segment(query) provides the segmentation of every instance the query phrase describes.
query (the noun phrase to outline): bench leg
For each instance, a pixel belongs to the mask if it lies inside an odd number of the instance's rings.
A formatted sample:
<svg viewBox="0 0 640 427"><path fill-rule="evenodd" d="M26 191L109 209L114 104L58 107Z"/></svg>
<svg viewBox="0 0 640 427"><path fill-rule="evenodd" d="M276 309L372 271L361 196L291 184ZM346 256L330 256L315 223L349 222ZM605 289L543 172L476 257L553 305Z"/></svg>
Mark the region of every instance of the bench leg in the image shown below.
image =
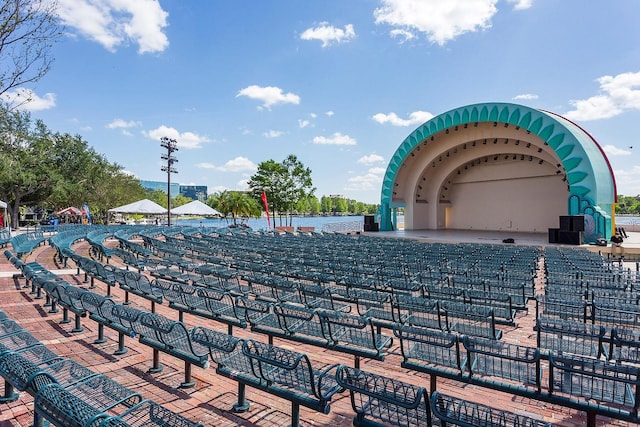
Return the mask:
<svg viewBox="0 0 640 427"><path fill-rule="evenodd" d="M95 284L95 279L92 275L90 282L90 285L88 289L94 289L96 287Z"/></svg>
<svg viewBox="0 0 640 427"><path fill-rule="evenodd" d="M125 346L125 337L123 333L119 332L118 337L118 348L114 353L114 355L121 355L126 354L128 350Z"/></svg>
<svg viewBox="0 0 640 427"><path fill-rule="evenodd" d="M596 427L596 413L591 411L587 411L587 427Z"/></svg>
<svg viewBox="0 0 640 427"><path fill-rule="evenodd" d="M129 292L127 291L125 291L125 298L123 304L124 305L128 305L130 304L129 297Z"/></svg>
<svg viewBox="0 0 640 427"><path fill-rule="evenodd" d="M37 287L36 290L36 297L35 295L34 299L42 299L42 289L41 287ZM36 284L32 285L35 286L35 285Z"/></svg>
<svg viewBox="0 0 640 427"><path fill-rule="evenodd" d="M300 408L298 403L292 402L291 422L290 427L300 427Z"/></svg>
<svg viewBox="0 0 640 427"><path fill-rule="evenodd" d="M159 360L159 350L157 349L153 349L153 363L151 368L149 368L148 373L158 373L162 371L164 367L160 365Z"/></svg>
<svg viewBox="0 0 640 427"><path fill-rule="evenodd" d="M44 302L43 307L50 307L52 304L51 299L49 295L46 295L45 298L45 304Z"/></svg>
<svg viewBox="0 0 640 427"><path fill-rule="evenodd" d="M184 322L184 312L180 310L178 312L178 321L180 322Z"/></svg>
<svg viewBox="0 0 640 427"><path fill-rule="evenodd" d="M83 283L87 283L88 281L88 275L86 271L85 270L84 275Z"/></svg>
<svg viewBox="0 0 640 427"><path fill-rule="evenodd" d="M98 335L97 339L92 343L96 344L100 344L106 342L106 338L104 336L104 325L99 323L98 326Z"/></svg>
<svg viewBox="0 0 640 427"><path fill-rule="evenodd" d="M355 355L354 358L354 366L356 369L360 369L360 357L357 355Z"/></svg>
<svg viewBox="0 0 640 427"><path fill-rule="evenodd" d="M51 301L51 306L49 312L50 313L58 313L59 311L57 301L56 299L52 298Z"/></svg>
<svg viewBox="0 0 640 427"><path fill-rule="evenodd" d="M0 397L0 403L7 403L12 402L18 399L19 395L16 393L14 391L12 384L5 380L4 395Z"/></svg>
<svg viewBox="0 0 640 427"><path fill-rule="evenodd" d="M34 418L33 427L44 427L50 423L46 422L45 421L44 417L43 417L35 411L34 412Z"/></svg>
<svg viewBox="0 0 640 427"><path fill-rule="evenodd" d="M433 374L430 374L430 394L432 394L436 391L437 385L437 376Z"/></svg>
<svg viewBox="0 0 640 427"><path fill-rule="evenodd" d="M192 365L188 362L185 361L185 377L184 382L181 383L179 388L191 388L195 386L195 381L192 380Z"/></svg>
<svg viewBox="0 0 640 427"><path fill-rule="evenodd" d="M111 285L107 284L107 290L106 295L107 297L111 296Z"/></svg>
<svg viewBox="0 0 640 427"><path fill-rule="evenodd" d="M230 324L228 324L228 335L233 336L233 326Z"/></svg>
<svg viewBox="0 0 640 427"><path fill-rule="evenodd" d="M242 413L248 411L250 407L250 403L246 401L245 394L246 385L242 383L238 383L238 401L234 404L232 408L234 412L238 413Z"/></svg>
<svg viewBox="0 0 640 427"><path fill-rule="evenodd" d="M63 308L63 318L61 322L59 323L63 324L70 323L69 315L68 314L68 310L67 308Z"/></svg>
<svg viewBox="0 0 640 427"><path fill-rule="evenodd" d="M77 314L75 314L75 319L74 328L70 331L73 333L82 332L83 330L83 328L81 324L81 316Z"/></svg>
<svg viewBox="0 0 640 427"><path fill-rule="evenodd" d="M151 301L151 312L154 313L155 313L155 301Z"/></svg>

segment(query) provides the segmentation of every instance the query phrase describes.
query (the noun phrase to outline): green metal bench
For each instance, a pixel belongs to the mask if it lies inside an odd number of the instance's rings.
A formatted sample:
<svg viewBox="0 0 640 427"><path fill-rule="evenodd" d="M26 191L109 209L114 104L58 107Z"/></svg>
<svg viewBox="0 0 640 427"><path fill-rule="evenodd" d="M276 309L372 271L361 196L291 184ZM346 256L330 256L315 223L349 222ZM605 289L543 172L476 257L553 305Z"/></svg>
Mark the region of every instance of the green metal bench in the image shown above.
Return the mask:
<svg viewBox="0 0 640 427"><path fill-rule="evenodd" d="M135 338L135 327L141 315L146 312L131 307L120 304L116 304L111 298L93 293L87 292L81 296L81 304L89 314L89 318L98 323L98 336L93 344L100 344L106 342L104 335L104 328L105 326L118 332L118 347L113 355L121 355L127 353L128 349L125 346L125 337Z"/></svg>
<svg viewBox="0 0 640 427"><path fill-rule="evenodd" d="M366 372L340 364L337 370L336 378L338 385L349 391L352 408L356 414L353 420L353 425L359 427L378 427L384 425L427 427L432 425L432 417L427 390L398 380Z"/></svg>
<svg viewBox="0 0 640 427"><path fill-rule="evenodd" d="M251 340L247 340L242 343L241 351L234 351L225 359L219 360L216 372L239 383L238 401L234 407L236 411L248 410L248 405L244 398L244 386L250 386L290 401L292 405L291 416L291 426L296 427L300 426L300 413L299 409L301 405L327 415L330 411L330 402L334 394L342 391L335 378L335 372L338 365L332 365L317 369L313 368L307 356L303 354Z"/></svg>
<svg viewBox="0 0 640 427"><path fill-rule="evenodd" d="M464 427L488 426L497 427L549 427L552 425L546 422L503 410L499 410L486 405L468 401L436 392L431 395L431 408L435 416L440 422L440 426L453 425Z"/></svg>
<svg viewBox="0 0 640 427"><path fill-rule="evenodd" d="M604 354L608 354L609 349L605 347L605 339L606 331L604 327L555 318L539 317L536 321L537 346L543 355L547 356L552 351L558 353L567 353L599 358Z"/></svg>
<svg viewBox="0 0 640 427"><path fill-rule="evenodd" d="M191 332L183 322L173 321L156 313L145 313L139 317L138 321L133 326L136 333L140 337L139 342L153 348L153 364L148 372L153 373L162 371L162 367L159 362L159 351L178 358L185 362L185 372L184 381L180 384L180 388L189 388L196 385L191 376L191 366L195 365L205 369L209 368L208 350L194 342L191 338Z"/></svg>
<svg viewBox="0 0 640 427"><path fill-rule="evenodd" d="M462 342L467 354L466 363L463 363L462 369L467 370L469 377L488 386L504 390L517 389L532 389L537 393L541 393L541 371L540 367L541 359L538 348L524 346L475 337L463 336Z"/></svg>
<svg viewBox="0 0 640 427"><path fill-rule="evenodd" d="M110 417L103 421L100 427L146 427L150 426L169 427L204 427L204 425L190 420L150 400L148 398L117 416Z"/></svg>
<svg viewBox="0 0 640 427"><path fill-rule="evenodd" d="M437 386L437 376L443 376L449 378L462 379L463 373L462 367L466 360L466 356L461 351L460 336L440 331L398 324L394 328L394 335L399 338L402 358L401 367L430 374L430 392L435 391Z"/></svg>

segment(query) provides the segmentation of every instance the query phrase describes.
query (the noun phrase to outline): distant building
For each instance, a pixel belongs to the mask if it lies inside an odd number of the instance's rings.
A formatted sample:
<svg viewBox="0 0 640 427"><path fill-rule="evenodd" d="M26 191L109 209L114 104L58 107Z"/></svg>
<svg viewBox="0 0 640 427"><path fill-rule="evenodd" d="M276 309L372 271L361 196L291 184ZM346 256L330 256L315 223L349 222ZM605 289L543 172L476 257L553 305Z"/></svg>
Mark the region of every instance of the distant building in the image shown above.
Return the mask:
<svg viewBox="0 0 640 427"><path fill-rule="evenodd" d="M167 194L167 182L156 181L140 180L140 184L141 184L143 188L153 191L160 190ZM180 194L180 183L171 183L171 193L172 197L176 196L176 195Z"/></svg>
<svg viewBox="0 0 640 427"><path fill-rule="evenodd" d="M207 186L187 185L180 185L180 194L184 196L193 200L199 200L203 202L207 200L208 195L207 190Z"/></svg>
<svg viewBox="0 0 640 427"><path fill-rule="evenodd" d="M208 197L207 186L188 185L181 185L178 183L171 183L171 196L174 197L180 194L193 200L199 200L204 202ZM142 187L148 190L154 191L158 190L163 191L166 195L167 191L167 182L157 181L139 180Z"/></svg>

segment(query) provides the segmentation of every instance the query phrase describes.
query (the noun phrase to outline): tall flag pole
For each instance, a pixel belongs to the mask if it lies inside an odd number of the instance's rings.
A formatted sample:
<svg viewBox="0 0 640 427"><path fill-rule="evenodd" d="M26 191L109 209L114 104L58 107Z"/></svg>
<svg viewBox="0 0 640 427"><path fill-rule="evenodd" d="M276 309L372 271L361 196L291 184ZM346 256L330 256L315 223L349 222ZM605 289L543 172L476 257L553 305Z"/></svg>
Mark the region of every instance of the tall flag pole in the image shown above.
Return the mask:
<svg viewBox="0 0 640 427"><path fill-rule="evenodd" d="M267 220L267 225L268 225L267 229L270 229L270 217L267 199L266 193L267 192L263 191L261 197L266 212Z"/></svg>

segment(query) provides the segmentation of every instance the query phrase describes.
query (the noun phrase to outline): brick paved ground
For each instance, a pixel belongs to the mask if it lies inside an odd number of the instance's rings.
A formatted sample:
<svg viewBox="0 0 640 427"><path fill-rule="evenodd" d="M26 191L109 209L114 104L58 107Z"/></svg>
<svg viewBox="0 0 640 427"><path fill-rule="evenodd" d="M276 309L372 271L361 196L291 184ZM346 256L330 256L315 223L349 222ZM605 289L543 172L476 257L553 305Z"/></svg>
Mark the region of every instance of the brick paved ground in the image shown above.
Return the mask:
<svg viewBox="0 0 640 427"><path fill-rule="evenodd" d="M151 365L152 350L133 339L127 339L128 353L119 357L112 354L117 347L117 334L105 327L106 344L92 344L97 336L97 323L83 318L84 332L70 334L73 324L59 324L63 313L51 314L42 305L45 300L35 300L24 287L24 278L0 277L0 308L60 356L69 357L97 372L105 373L120 383L189 418L200 422L207 426L254 426L267 427L288 425L290 421L290 405L287 401L247 387L247 398L252 404L250 412L235 415L230 409L236 398L237 384L229 379L216 375L214 367L205 370L193 366L193 377L198 382L194 388L184 390L177 388L184 377L184 362L161 353L164 370L157 374L147 374L147 370ZM533 414L559 426L582 426L586 424L584 414L540 402L446 380L439 380L438 389L445 393L520 413ZM361 369L388 376L428 388L429 375L401 369L399 348L396 342L385 361L362 360ZM334 397L330 414L323 415L301 407L301 421L306 425L347 427L352 425L353 413L347 392ZM33 399L24 392L16 402L0 405L0 427L17 426L31 426L33 419ZM274 344L307 353L314 364L342 363L352 365L352 357L306 345L275 339ZM532 304L528 314L521 314L515 327L503 327L505 341L535 346L533 327L534 308ZM44 245L28 257L28 261L36 260L50 269L61 269L53 260L53 249ZM185 322L191 326L196 324L226 332L226 326L185 314ZM236 328L233 335L266 341L266 337ZM626 426L630 423L616 422L599 417L598 426ZM0 260L0 273L15 271L3 255ZM159 305L157 311L166 316L177 320L177 312ZM132 304L148 310L149 302L132 295ZM81 276L64 275L70 282L86 288ZM86 255L87 243L79 243L73 246L77 252ZM122 301L125 294L118 287L112 291L115 299ZM105 284L96 282L98 293L106 293Z"/></svg>

